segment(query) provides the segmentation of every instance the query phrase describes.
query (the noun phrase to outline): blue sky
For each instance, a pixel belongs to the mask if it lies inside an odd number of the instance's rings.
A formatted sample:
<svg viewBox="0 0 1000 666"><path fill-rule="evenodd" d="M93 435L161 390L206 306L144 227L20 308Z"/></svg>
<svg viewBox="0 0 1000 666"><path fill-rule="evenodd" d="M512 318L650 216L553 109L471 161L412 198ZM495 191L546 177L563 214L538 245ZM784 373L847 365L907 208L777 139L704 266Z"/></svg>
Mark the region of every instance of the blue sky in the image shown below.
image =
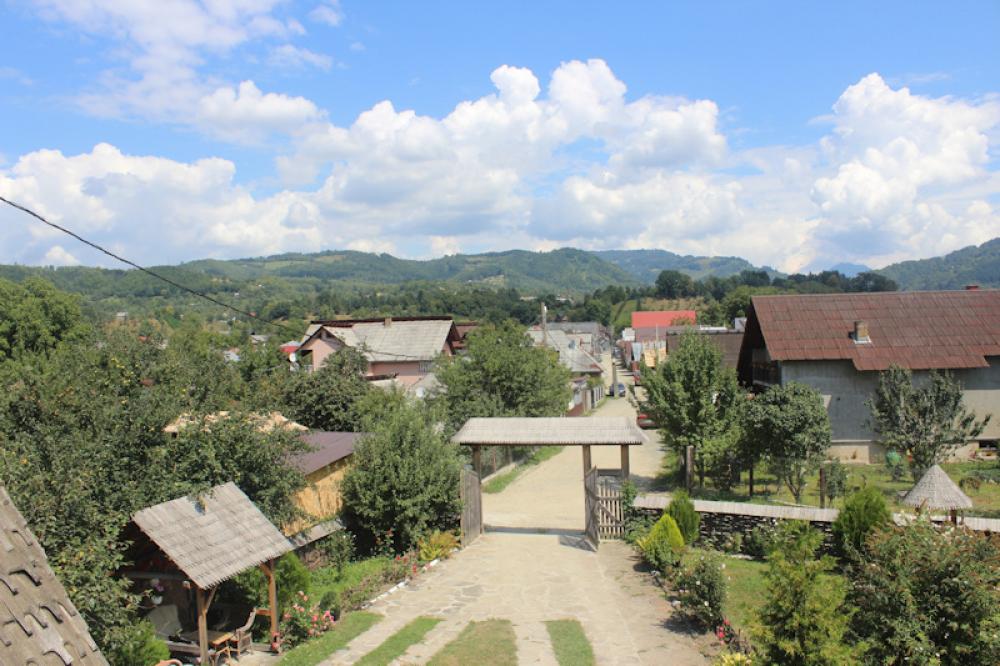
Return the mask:
<svg viewBox="0 0 1000 666"><path fill-rule="evenodd" d="M0 191L145 264L351 247L415 257L506 249L658 247L684 253L737 255L792 271L852 261L877 266L901 259L931 256L1000 235L1000 178L997 167L1000 112L1000 7L997 3L742 3L458 3L374 3L243 0L132 2L43 0L4 4L5 37L0 49ZM107 264L99 256L8 211L0 211L0 261L36 264Z"/></svg>

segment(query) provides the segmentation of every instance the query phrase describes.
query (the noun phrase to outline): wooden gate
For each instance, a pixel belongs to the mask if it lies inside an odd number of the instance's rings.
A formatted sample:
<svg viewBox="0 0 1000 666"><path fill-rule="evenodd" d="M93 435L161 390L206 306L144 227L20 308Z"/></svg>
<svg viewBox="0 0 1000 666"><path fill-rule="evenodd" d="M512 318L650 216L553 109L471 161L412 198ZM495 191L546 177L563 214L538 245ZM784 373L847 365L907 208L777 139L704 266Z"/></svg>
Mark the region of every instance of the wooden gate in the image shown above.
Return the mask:
<svg viewBox="0 0 1000 666"><path fill-rule="evenodd" d="M621 498L621 480L617 477L600 476L597 485L598 505L599 509L598 534L601 539L623 539L625 530L624 523L623 508Z"/></svg>
<svg viewBox="0 0 1000 666"><path fill-rule="evenodd" d="M472 543L482 532L482 506L481 483L479 475L473 470L463 469L461 473L460 484L460 497L462 505L461 521L462 545L466 546Z"/></svg>
<svg viewBox="0 0 1000 666"><path fill-rule="evenodd" d="M598 471L596 467L593 467L586 472L584 477L585 497L585 509L586 523L585 536L595 551L599 546L600 498L598 492Z"/></svg>

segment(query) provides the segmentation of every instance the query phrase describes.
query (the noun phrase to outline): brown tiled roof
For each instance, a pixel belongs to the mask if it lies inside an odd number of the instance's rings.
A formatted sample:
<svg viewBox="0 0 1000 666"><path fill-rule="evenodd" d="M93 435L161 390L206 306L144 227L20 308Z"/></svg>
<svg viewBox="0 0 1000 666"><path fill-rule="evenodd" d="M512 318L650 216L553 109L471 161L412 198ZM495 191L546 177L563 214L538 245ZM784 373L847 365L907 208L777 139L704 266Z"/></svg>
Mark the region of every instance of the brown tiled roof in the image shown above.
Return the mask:
<svg viewBox="0 0 1000 666"><path fill-rule="evenodd" d="M297 455L292 460L292 464L304 474L312 473L353 454L357 441L367 433L324 431L314 431L302 434L298 437L310 446L310 450Z"/></svg>
<svg viewBox="0 0 1000 666"><path fill-rule="evenodd" d="M751 318L756 318L771 359L779 361L820 360L851 360L857 370L885 370L893 363L913 370L988 367L987 356L1000 356L1000 290L966 290L961 291L856 293L847 294L756 296L752 298ZM870 344L856 343L851 336L856 321L864 321L868 324Z"/></svg>
<svg viewBox="0 0 1000 666"><path fill-rule="evenodd" d="M728 331L722 332L708 331L700 332L694 329L696 333L703 335L721 351L723 356L723 364L727 367L737 369L744 334L743 331ZM674 352L680 344L683 334L672 333L665 336L668 352Z"/></svg>
<svg viewBox="0 0 1000 666"><path fill-rule="evenodd" d="M59 664L79 666L106 666L107 662L98 649L82 618L48 564L44 551L4 488L0 485L0 664Z"/></svg>

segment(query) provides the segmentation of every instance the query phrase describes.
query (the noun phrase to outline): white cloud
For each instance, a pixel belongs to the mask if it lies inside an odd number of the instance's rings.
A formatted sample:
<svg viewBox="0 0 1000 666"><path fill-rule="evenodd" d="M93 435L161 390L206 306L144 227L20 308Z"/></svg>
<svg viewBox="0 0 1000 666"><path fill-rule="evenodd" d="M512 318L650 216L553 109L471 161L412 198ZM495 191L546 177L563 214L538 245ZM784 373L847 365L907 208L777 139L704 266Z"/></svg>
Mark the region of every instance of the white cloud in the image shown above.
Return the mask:
<svg viewBox="0 0 1000 666"><path fill-rule="evenodd" d="M731 151L715 102L659 95L628 98L626 87L602 60L563 62L545 85L532 70L504 65L490 74L496 92L461 102L443 117L429 117L382 100L344 126L336 125L309 99L263 92L251 80L196 95L192 122L231 141L254 142L276 132L294 136L294 147L276 162L288 189L264 196L236 183L236 164L214 158L185 163L149 156L126 155L108 144L74 157L48 150L29 153L0 171L0 190L144 261L158 263L208 255L229 257L346 247L416 256L520 247L541 249L569 245L588 248L657 247L692 254L738 255L789 271L853 260L876 266L902 258L934 255L998 235L1000 176L991 157L1000 124L1000 107L995 99L932 98L889 86L875 74L847 88L833 106L828 136L813 144ZM0 236L7 260L41 263L54 245L67 243L44 226L11 224Z"/></svg>
<svg viewBox="0 0 1000 666"><path fill-rule="evenodd" d="M309 16L313 21L335 27L340 26L344 19L344 14L337 0L331 0L323 4L318 5L310 12Z"/></svg>
<svg viewBox="0 0 1000 666"><path fill-rule="evenodd" d="M330 56L288 44L284 44L271 50L269 59L270 65L281 68L301 68L310 66L329 71L333 64L333 60Z"/></svg>
<svg viewBox="0 0 1000 666"><path fill-rule="evenodd" d="M48 249L48 250L42 258L41 264L49 266L68 266L79 265L81 262L74 256L59 245L55 245Z"/></svg>

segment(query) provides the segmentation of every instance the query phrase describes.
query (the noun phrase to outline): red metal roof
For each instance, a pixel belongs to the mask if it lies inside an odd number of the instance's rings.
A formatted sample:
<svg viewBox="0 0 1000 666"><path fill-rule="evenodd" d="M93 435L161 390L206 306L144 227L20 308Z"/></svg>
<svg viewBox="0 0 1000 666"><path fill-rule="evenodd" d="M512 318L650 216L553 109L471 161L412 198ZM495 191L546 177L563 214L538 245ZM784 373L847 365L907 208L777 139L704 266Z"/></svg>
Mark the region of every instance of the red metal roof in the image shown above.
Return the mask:
<svg viewBox="0 0 1000 666"><path fill-rule="evenodd" d="M668 327L678 325L685 322L691 324L695 324L697 315L696 311L692 310L676 310L672 311L636 311L631 314L631 328L637 328Z"/></svg>
<svg viewBox="0 0 1000 666"><path fill-rule="evenodd" d="M988 367L987 356L1000 356L1000 290L967 290L963 291L857 293L845 294L753 296L751 317L756 318L771 358L778 361L821 360L851 360L857 370L885 370L893 363L913 370ZM856 343L852 336L856 320L866 322L869 330L870 343Z"/></svg>

